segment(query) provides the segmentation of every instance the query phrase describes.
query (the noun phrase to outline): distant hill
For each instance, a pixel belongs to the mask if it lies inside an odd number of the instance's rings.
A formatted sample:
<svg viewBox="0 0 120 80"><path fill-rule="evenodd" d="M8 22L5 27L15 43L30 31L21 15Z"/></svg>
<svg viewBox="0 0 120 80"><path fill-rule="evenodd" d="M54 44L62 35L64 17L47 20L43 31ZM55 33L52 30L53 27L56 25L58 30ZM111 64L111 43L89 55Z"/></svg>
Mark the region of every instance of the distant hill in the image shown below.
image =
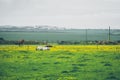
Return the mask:
<svg viewBox="0 0 120 80"><path fill-rule="evenodd" d="M66 30L64 27L59 28L61 27L51 26L45 26L47 25L41 26L40 25L34 26L14 26L6 25L4 26L0 26L0 31L9 31L13 32L11 31L15 32L19 31L23 31L28 32L26 31L30 32L30 31L34 32L35 30L35 32L39 31L37 32L42 31L53 31L60 30L58 31L63 30L61 31Z"/></svg>

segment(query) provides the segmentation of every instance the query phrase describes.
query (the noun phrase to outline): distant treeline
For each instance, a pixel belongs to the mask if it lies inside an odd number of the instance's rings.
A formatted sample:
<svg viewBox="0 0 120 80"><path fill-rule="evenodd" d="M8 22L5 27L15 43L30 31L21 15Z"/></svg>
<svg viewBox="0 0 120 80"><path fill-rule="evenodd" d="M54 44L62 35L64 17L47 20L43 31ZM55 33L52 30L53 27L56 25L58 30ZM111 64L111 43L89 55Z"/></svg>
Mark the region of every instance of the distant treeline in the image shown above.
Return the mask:
<svg viewBox="0 0 120 80"><path fill-rule="evenodd" d="M68 45L71 44L75 45L80 44L95 45L95 44L104 45L116 45L120 44L120 40L116 41L100 41L97 40L93 41L61 41L57 43L60 44L64 45L65 43L65 45L68 44Z"/></svg>
<svg viewBox="0 0 120 80"><path fill-rule="evenodd" d="M46 40L38 41L28 40L24 40L23 44L28 45L38 45L39 44L44 45L50 43L55 43L61 45L73 45L82 44L93 45L91 44L95 45L93 44L106 45L116 45L120 44L120 40L114 41L97 41L99 40L91 41L61 41L63 40L59 41L61 40L55 41L47 41L49 40L45 41ZM5 40L4 38L0 38L0 44L3 45L1 44L11 45L15 44L18 45L20 40L16 41L18 40Z"/></svg>

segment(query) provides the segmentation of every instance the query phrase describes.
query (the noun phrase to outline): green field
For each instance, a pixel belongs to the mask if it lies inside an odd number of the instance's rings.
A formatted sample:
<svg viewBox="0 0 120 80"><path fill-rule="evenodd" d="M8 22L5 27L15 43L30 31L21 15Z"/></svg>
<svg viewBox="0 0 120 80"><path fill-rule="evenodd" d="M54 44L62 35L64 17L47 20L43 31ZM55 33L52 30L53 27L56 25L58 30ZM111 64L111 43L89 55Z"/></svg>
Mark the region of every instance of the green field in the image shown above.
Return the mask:
<svg viewBox="0 0 120 80"><path fill-rule="evenodd" d="M0 32L0 38L4 38L6 40L18 40L22 39L29 40L33 40L37 41L36 40L40 41L45 40L50 42L55 41L53 42L60 41L86 41L86 33L85 29L79 29L77 30L65 30L60 32L59 30L55 32L54 31L48 32L43 32L45 31L41 32ZM87 40L93 40L91 41L98 40L108 40L108 30L96 29L88 29L87 32ZM120 40L120 32L119 28L118 30L112 30L111 28L111 40L115 41L116 40Z"/></svg>
<svg viewBox="0 0 120 80"><path fill-rule="evenodd" d="M0 51L0 80L120 80L120 47L119 45L117 46L93 46L57 46L53 48L55 49L48 51L36 51L33 49L32 48L28 50L16 50L13 48L5 49L5 47L7 48L10 46L0 46L1 50ZM68 49L74 48L73 47L75 48L72 50L76 50L77 51L72 51Z"/></svg>

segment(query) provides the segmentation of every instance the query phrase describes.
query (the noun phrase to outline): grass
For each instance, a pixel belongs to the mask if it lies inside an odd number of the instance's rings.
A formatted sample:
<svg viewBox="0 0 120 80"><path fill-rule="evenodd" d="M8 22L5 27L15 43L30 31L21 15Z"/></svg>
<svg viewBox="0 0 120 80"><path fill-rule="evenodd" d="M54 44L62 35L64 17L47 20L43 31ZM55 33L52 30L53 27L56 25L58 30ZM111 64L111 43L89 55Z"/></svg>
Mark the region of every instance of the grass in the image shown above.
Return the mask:
<svg viewBox="0 0 120 80"><path fill-rule="evenodd" d="M120 80L120 56L120 52L119 45L117 46L102 46L96 47L95 45L91 46L90 45L86 46L73 46L75 45L69 46L55 46L49 51L35 51L35 46L28 46L30 47L28 50L26 46L24 46L18 47L13 45L13 48L10 47L12 46L0 46L0 80ZM87 51L86 49L87 47Z"/></svg>

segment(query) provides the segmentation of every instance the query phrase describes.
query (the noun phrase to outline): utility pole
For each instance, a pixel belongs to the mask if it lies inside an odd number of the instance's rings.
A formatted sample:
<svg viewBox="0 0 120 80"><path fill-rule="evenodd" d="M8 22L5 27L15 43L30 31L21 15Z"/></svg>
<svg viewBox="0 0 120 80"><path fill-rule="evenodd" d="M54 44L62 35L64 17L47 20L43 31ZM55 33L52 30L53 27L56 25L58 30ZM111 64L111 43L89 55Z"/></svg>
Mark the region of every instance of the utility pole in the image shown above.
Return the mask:
<svg viewBox="0 0 120 80"><path fill-rule="evenodd" d="M87 37L87 29L85 30L86 34L86 45L88 40Z"/></svg>
<svg viewBox="0 0 120 80"><path fill-rule="evenodd" d="M110 42L110 27L109 25L109 30L108 39Z"/></svg>

